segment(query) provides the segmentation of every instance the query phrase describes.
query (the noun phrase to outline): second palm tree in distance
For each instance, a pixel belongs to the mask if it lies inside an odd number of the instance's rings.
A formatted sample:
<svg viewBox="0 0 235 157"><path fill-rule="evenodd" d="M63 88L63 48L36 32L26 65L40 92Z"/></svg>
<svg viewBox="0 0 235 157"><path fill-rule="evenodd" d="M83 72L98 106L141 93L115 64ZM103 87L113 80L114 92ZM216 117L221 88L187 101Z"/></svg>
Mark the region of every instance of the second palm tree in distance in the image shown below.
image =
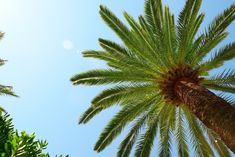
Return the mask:
<svg viewBox="0 0 235 157"><path fill-rule="evenodd" d="M17 97L18 97L13 91L11 86L7 86L3 85L0 84L0 95L12 96ZM0 66L4 65L6 61L7 60L0 59ZM4 37L4 33L2 32L0 32L0 40ZM0 112L5 111L5 109L0 106Z"/></svg>
<svg viewBox="0 0 235 157"><path fill-rule="evenodd" d="M129 123L131 126L129 132L120 145L117 154L118 157L128 157L132 149L135 145L135 151L134 153L136 157L149 157L153 145L155 137L158 137L158 156L162 156L166 157L171 155L172 142L176 143L178 151L178 156L189 156L189 148L198 156L215 156L215 150L220 157L231 156L228 147L235 154L235 114L234 101L230 98L220 94L215 94L210 90L215 90L224 93L235 93L235 71L230 69L212 76L208 74L211 70L222 66L224 62L235 58L235 42L231 43L217 50L211 51L229 35L226 29L232 22L235 18L235 5L233 4L215 18L202 34L198 33L199 28L204 18L204 14L199 12L202 0L187 0L185 5L179 16L176 20L167 6L163 6L161 0L146 0L144 15L139 16L138 21L124 11L124 16L130 27L125 26L113 13L103 6L100 7L100 13L102 18L108 25L119 37L124 44L118 44L112 41L104 39L98 39L103 50L99 51L91 50L83 52L84 57L91 57L106 61L109 68L92 70L73 76L71 79L74 85L97 85L112 84L114 86L103 91L92 100L92 104L80 119L80 123L86 123L97 114L106 109L114 105L119 105L121 109L111 120L101 134L94 148L96 151L100 152L116 138ZM205 56L210 53L213 54L211 58L205 60Z"/></svg>

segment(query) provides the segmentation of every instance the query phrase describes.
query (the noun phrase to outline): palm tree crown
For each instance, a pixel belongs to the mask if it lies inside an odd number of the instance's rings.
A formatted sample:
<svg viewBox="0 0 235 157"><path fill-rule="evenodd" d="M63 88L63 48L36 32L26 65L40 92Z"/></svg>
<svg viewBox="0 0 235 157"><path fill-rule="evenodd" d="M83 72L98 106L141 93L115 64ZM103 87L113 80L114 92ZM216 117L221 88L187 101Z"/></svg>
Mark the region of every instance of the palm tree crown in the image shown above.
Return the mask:
<svg viewBox="0 0 235 157"><path fill-rule="evenodd" d="M232 22L235 18L235 5L233 4L223 12L217 16L202 34L198 33L199 28L204 19L204 14L199 12L202 0L188 0L176 21L174 17L167 6L163 6L161 0L146 0L144 14L136 20L124 11L124 16L130 26L129 28L121 22L113 13L103 6L100 7L100 14L103 19L108 25L119 37L123 41L123 46L112 41L104 39L98 39L103 51L90 50L83 52L84 57L90 57L100 59L106 61L109 68L92 70L74 76L70 79L74 84L93 85L114 84L114 86L103 91L92 100L92 104L81 117L80 123L86 123L97 114L106 109L114 105L120 105L121 109L111 120L101 134L94 148L96 151L100 152L114 140L129 123L132 126L127 135L121 143L118 149L117 157L128 157L132 149L135 145L135 157L149 157L156 136L159 136L158 151L158 156L171 156L172 141L176 143L178 150L178 156L189 156L189 149L193 150L197 156L214 156L215 150L221 156L230 156L229 151L217 134L208 128L195 117L176 95L174 91L176 81L180 79L186 79L209 89L229 93L235 93L235 70L227 70L214 76L208 75L209 71L222 66L224 62L235 58L235 42L231 43L218 50L213 52L213 56L205 61L205 56L209 53L222 41L228 36L226 29ZM224 97L230 104L235 104L233 100L228 97Z"/></svg>

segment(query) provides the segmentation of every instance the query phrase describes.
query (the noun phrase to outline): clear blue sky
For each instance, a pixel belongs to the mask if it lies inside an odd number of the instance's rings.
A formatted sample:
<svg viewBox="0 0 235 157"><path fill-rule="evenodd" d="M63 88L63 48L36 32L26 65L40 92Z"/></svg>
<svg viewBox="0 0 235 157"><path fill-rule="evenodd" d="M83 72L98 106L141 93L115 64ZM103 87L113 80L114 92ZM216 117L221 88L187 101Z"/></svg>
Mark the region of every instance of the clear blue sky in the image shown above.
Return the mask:
<svg viewBox="0 0 235 157"><path fill-rule="evenodd" d="M143 12L143 8L144 0L120 0L116 1L112 0L0 0L0 30L7 34L0 44L0 57L9 60L7 64L0 69L0 83L13 86L20 98L2 97L0 99L1 104L14 118L15 127L21 130L25 130L30 133L34 131L39 139L47 139L49 143L48 150L53 156L56 154L70 154L71 157L110 157L115 156L116 149L123 136L123 134L118 138L105 150L99 154L93 151L93 146L101 130L117 109L111 109L102 113L86 125L77 125L79 116L85 111L91 100L104 87L92 87L72 86L69 80L72 75L93 68L105 67L103 63L95 60L82 58L80 52L87 49L101 49L98 45L97 38L101 37L110 39L115 41L119 41L112 31L103 23L98 13L100 3L107 6L122 19L122 11L126 10L135 17ZM233 3L235 0L218 1L207 0L203 2L202 11L206 13L205 24L211 21L214 16ZM185 0L165 0L164 3L168 4L174 13L178 14L179 10L183 7ZM234 41L235 39L235 23L229 27L230 35L224 43ZM234 67L235 63L234 60L226 64L226 67Z"/></svg>

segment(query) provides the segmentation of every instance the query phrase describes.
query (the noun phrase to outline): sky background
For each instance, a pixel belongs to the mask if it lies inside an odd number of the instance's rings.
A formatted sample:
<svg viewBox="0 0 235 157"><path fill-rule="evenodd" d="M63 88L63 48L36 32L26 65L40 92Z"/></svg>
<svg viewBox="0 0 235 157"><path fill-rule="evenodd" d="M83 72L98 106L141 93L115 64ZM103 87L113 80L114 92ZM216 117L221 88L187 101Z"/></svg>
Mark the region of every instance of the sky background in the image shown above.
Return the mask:
<svg viewBox="0 0 235 157"><path fill-rule="evenodd" d="M125 10L135 17L143 13L144 0L69 0L0 0L0 30L6 33L0 44L0 57L9 61L0 70L0 83L6 85L12 85L20 98L0 97L0 103L11 115L14 119L13 122L16 128L20 130L25 130L29 133L35 132L38 139L46 139L49 143L47 151L53 156L56 154L70 154L71 157L108 157L115 156L117 148L124 134L122 134L108 147L102 152L98 154L93 151L93 147L100 133L110 118L119 109L113 108L101 113L94 119L85 125L78 125L78 119L88 106L92 98L101 91L105 87L96 87L72 86L69 80L71 76L89 69L105 67L104 63L91 59L82 58L81 53L84 50L91 49L100 50L97 40L100 37L109 39L120 42L115 35L104 23L101 19L98 12L100 3L106 5L119 17L123 20L122 13ZM204 0L201 10L206 13L204 26L210 22L212 18L234 2L234 0L226 0L222 1L216 0ZM165 0L164 3L169 5L173 13L178 14L184 4L185 0ZM222 45L235 40L235 22L229 28L230 35ZM235 63L234 60L226 63L225 68L234 67ZM151 155L154 156L155 149Z"/></svg>

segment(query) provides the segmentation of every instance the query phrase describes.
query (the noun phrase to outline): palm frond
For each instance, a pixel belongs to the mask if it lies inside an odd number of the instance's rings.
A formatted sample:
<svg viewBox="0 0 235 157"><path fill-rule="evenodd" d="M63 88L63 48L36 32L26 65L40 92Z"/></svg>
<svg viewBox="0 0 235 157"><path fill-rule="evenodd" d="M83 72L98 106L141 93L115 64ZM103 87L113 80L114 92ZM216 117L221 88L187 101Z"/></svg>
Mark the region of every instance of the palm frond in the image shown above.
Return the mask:
<svg viewBox="0 0 235 157"><path fill-rule="evenodd" d="M212 83L213 84L209 83L207 84L202 84L207 88L208 88L212 90L220 91L229 93L233 93L234 95L235 91L235 87L226 85L220 85Z"/></svg>
<svg viewBox="0 0 235 157"><path fill-rule="evenodd" d="M203 0L187 0L187 1L184 8L180 14L179 16L177 28L178 37L177 38L179 45L178 53L178 57L179 63L184 63L185 61L186 52L187 52L191 45L195 35L203 19L203 15L200 15L197 19L198 14L202 1Z"/></svg>
<svg viewBox="0 0 235 157"><path fill-rule="evenodd" d="M96 104L92 104L83 114L80 118L79 120L79 124L85 124L91 120L91 119L102 111L116 104L117 103L111 103L107 104L103 103L98 105ZM149 94L138 98L136 96L134 100L133 99L127 100L128 99L124 100L126 101L122 100L122 104L121 104L122 106L127 105L130 103L138 103L143 99L148 98L151 94L147 93Z"/></svg>
<svg viewBox="0 0 235 157"><path fill-rule="evenodd" d="M235 98L230 95L227 95L223 93L218 94L216 95L220 97L233 106L235 106Z"/></svg>
<svg viewBox="0 0 235 157"><path fill-rule="evenodd" d="M209 26L207 30L204 34L206 34L207 38L212 37L212 38L221 33L232 23L235 18L235 4L233 4L228 8L226 9L216 17L214 19L210 25Z"/></svg>
<svg viewBox="0 0 235 157"><path fill-rule="evenodd" d="M108 66L109 64L110 66L115 68L117 65L114 64L117 64L118 61L108 53L103 51L87 50L82 52L83 56L84 57L88 57L102 60L107 62Z"/></svg>
<svg viewBox="0 0 235 157"><path fill-rule="evenodd" d="M235 4L234 4L221 13L215 18L214 19L209 26L205 31L203 34L204 34L204 39L200 45L199 51L194 54L196 54L194 59L193 62L194 65L201 61L206 55L208 53L219 43L227 36L227 32L226 34L225 30L234 20L235 18Z"/></svg>
<svg viewBox="0 0 235 157"><path fill-rule="evenodd" d="M83 124L82 123L84 124L88 122L90 120L96 115L102 111L103 110L105 109L101 107L96 107L90 106L82 115L79 120L79 124Z"/></svg>
<svg viewBox="0 0 235 157"><path fill-rule="evenodd" d="M6 61L7 60L0 59L0 66L4 65ZM0 38L1 40L1 36Z"/></svg>
<svg viewBox="0 0 235 157"><path fill-rule="evenodd" d="M203 80L203 84L211 84L222 85L231 86L235 86L235 70L234 70L228 69L230 70L225 70L221 73L217 74L213 76L211 76Z"/></svg>
<svg viewBox="0 0 235 157"><path fill-rule="evenodd" d="M202 123L201 125L203 129L205 133L206 131L206 133L211 145L212 145L218 154L219 156L224 157L231 157L231 156L228 149L223 143L217 134L214 133L213 130L211 130L204 125Z"/></svg>
<svg viewBox="0 0 235 157"><path fill-rule="evenodd" d="M102 18L111 29L125 42L123 43L129 43L129 41L130 37L128 36L130 32L128 28L118 19L115 15L104 6L100 6L100 14Z"/></svg>
<svg viewBox="0 0 235 157"><path fill-rule="evenodd" d="M121 111L114 116L114 117L105 128L101 134L98 140L95 145L94 150L98 151L99 152L103 150L106 146L110 144L117 135L120 134L124 127L130 122L143 113L144 110L146 110L151 107L151 105L156 103L159 99L158 100L155 94L154 96L145 101L140 102L137 104L131 104L125 105Z"/></svg>
<svg viewBox="0 0 235 157"><path fill-rule="evenodd" d="M159 138L161 138L159 146L160 146L158 154L159 157L170 157L171 155L171 132L169 127L167 126L166 126L162 128L160 132L161 136L160 134L161 137Z"/></svg>
<svg viewBox="0 0 235 157"><path fill-rule="evenodd" d="M143 156L143 153L138 151L148 151L143 144L144 141L141 140L143 136L147 135L146 134L141 136L139 137L139 136L141 129L142 128L145 126L148 127L149 125L148 121L152 121L150 122L152 123L156 117L163 106L164 104L160 101L159 101L148 110L143 112L144 115L140 118L136 120L136 122L126 137L122 142L120 146L120 148L118 152L118 157L128 157L130 153L131 149L136 141L138 137L140 138L139 139L136 148L136 154L140 155L142 154ZM142 149L143 145L145 149L145 150ZM140 147L142 148L139 148Z"/></svg>
<svg viewBox="0 0 235 157"><path fill-rule="evenodd" d="M132 54L132 53L120 45L112 41L105 39L99 38L99 42L100 46L108 52L114 55L115 57L116 55L121 56L129 57L134 54ZM132 58L134 58L133 56Z"/></svg>
<svg viewBox="0 0 235 157"><path fill-rule="evenodd" d="M146 43L146 48L147 46L149 51L145 51L148 53L150 54L148 55L153 55L154 57L155 53L155 49L156 51L155 47L152 46L154 46L153 41L149 40L152 39L147 36L145 31L143 30L145 29L142 29L140 24L135 21L133 17L126 12L124 12L124 16L127 21L131 27L133 32L134 32L136 33L132 35L136 35L140 38L137 38L140 40L141 38L141 43L142 41L145 45Z"/></svg>
<svg viewBox="0 0 235 157"><path fill-rule="evenodd" d="M155 68L158 66L155 62L151 61L151 58L148 53L144 53L142 52L147 52L146 49L146 48L142 43L138 44L139 42L138 38L136 38L133 34L118 18L110 11L105 7L104 6L100 6L100 14L103 19L118 36L120 37L127 47L129 49L139 57L137 58L144 59L149 65L150 63L151 67Z"/></svg>
<svg viewBox="0 0 235 157"><path fill-rule="evenodd" d="M104 107L105 106L109 106L113 104L121 104L126 101L131 100L133 101L139 97L144 97L151 94L156 93L156 87L152 87L154 86L150 84L144 84L142 85L119 85L112 88L110 88L97 95L92 101L93 107L97 107L100 106Z"/></svg>
<svg viewBox="0 0 235 157"><path fill-rule="evenodd" d="M149 115L150 112L147 112L143 114L144 115L137 119L136 119L134 124L133 124L131 129L128 134L125 138L121 143L119 147L118 154L117 152L117 157L128 157L134 144L135 143L141 129L145 124L147 119L148 119Z"/></svg>
<svg viewBox="0 0 235 157"><path fill-rule="evenodd" d="M153 34L155 40L154 40L158 46L159 49L163 49L163 34L162 30L163 24L162 25L163 19L163 8L161 0L146 0L145 3L145 13L144 18L145 18L150 29L152 30Z"/></svg>
<svg viewBox="0 0 235 157"><path fill-rule="evenodd" d="M84 57L87 57L99 59L104 61L108 64L107 65L117 70L120 70L125 69L125 70L129 68L135 68L136 70L141 71L138 67L142 67L142 69L148 69L144 67L146 66L141 65L137 64L139 63L135 61L130 58L127 58L123 56L119 56L111 54L108 52L100 51L89 50L82 52ZM129 63L130 60L135 63L135 64L137 66L133 67L133 65ZM125 60L125 62L120 62L121 60ZM149 68L148 71L150 71Z"/></svg>
<svg viewBox="0 0 235 157"><path fill-rule="evenodd" d="M133 68L138 71L144 71L148 73L153 74L160 73L155 69L157 68L153 68L148 62L144 62L137 57L131 52L118 44L114 42L105 39L101 39L100 37L99 41L100 45L111 55L107 55L112 57L115 61L114 60L111 64L110 62L109 65L113 66L113 65L119 69L126 70L133 69Z"/></svg>
<svg viewBox="0 0 235 157"><path fill-rule="evenodd" d="M176 123L177 123L176 132L175 134L176 138L175 137L177 144L178 152L178 156L181 157L189 157L189 153L187 136L185 135L187 135L185 125L187 124L185 124L183 112L181 107L179 107L178 110L177 114L177 118Z"/></svg>
<svg viewBox="0 0 235 157"><path fill-rule="evenodd" d="M196 19L194 23L194 27L192 27L192 30L190 34L189 35L189 42L190 44L187 49L187 53L185 55L185 62L189 64L191 64L192 58L194 58L195 53L198 48L199 48L200 44L202 41L204 37L205 36L199 36L196 40L195 37L204 19L204 15L205 16L202 12Z"/></svg>
<svg viewBox="0 0 235 157"><path fill-rule="evenodd" d="M175 106L166 104L159 115L160 121L160 126L159 124L160 132L160 140L158 152L158 156L165 157L170 157L171 155L171 138L172 130L175 128L172 128L172 124L175 124Z"/></svg>
<svg viewBox="0 0 235 157"><path fill-rule="evenodd" d="M190 140L197 156L200 157L214 156L214 153L206 139L206 138L203 134L202 129L199 124L196 118L190 112L186 107L182 107L183 111L184 111L185 115L189 128L188 132L190 136Z"/></svg>
<svg viewBox="0 0 235 157"><path fill-rule="evenodd" d="M146 0L145 3L145 9L144 14L145 12L144 18L150 31L148 32L152 32L153 40L158 50L158 54L163 62L164 63L160 62L160 65L169 67L174 61L174 57L173 53L176 48L176 36L174 20L174 16L170 14L168 7L165 7L165 9L163 9L162 2L161 0ZM168 48L167 53L166 52L166 48L167 50ZM170 28L169 29L169 30L166 29ZM167 55L164 54L169 54Z"/></svg>
<svg viewBox="0 0 235 157"><path fill-rule="evenodd" d="M6 110L2 107L0 105L0 113L3 113L1 112L6 113Z"/></svg>
<svg viewBox="0 0 235 157"><path fill-rule="evenodd" d="M138 141L135 152L135 157L142 157L149 156L152 148L155 137L157 133L157 131L159 119L158 115L157 114L152 117L151 118L150 123L148 123L148 126L145 133L138 139Z"/></svg>
<svg viewBox="0 0 235 157"><path fill-rule="evenodd" d="M169 121L169 125L171 130L172 131L176 129L176 122L177 116L176 118L177 113L176 115L177 111L177 107L171 104L167 104L170 106L169 113L170 114L172 115L170 116L168 116Z"/></svg>
<svg viewBox="0 0 235 157"><path fill-rule="evenodd" d="M153 44L155 49L156 49L154 53L157 53L155 54L159 61L158 62L158 63L162 70L165 69L171 65L173 60L169 58L170 53L174 51L168 51L169 55L168 56L165 55L165 51L164 46L164 42L162 42L166 39L164 39L164 35L161 37L158 37L151 27L143 16L139 16L139 22L142 28L143 29L144 29L146 34L154 44ZM171 30L170 31L171 33L169 34L172 34L174 35L169 35L172 37L171 40L174 41L174 43L172 43L173 47L175 47L175 41L176 40L172 38L175 37L175 30L174 26L171 25L169 26ZM172 58L175 56L173 55L171 58ZM168 34L168 32L164 34ZM160 38L162 39L160 40L159 38ZM170 19L169 21L171 21Z"/></svg>
<svg viewBox="0 0 235 157"><path fill-rule="evenodd" d="M147 75L143 73L135 73L134 71L126 72L113 70L111 69L105 70L101 69L103 70L92 70L82 73L76 75L71 78L72 83L75 85L81 84L86 85L99 85L104 84L115 83L130 82L130 81L134 82L138 82L142 83L147 82L154 81L154 77L150 75Z"/></svg>
<svg viewBox="0 0 235 157"><path fill-rule="evenodd" d="M4 32L0 32L0 40L3 38L5 33Z"/></svg>
<svg viewBox="0 0 235 157"><path fill-rule="evenodd" d="M92 101L92 105L88 108L80 118L79 123L79 124L83 123L84 124L86 123L99 113L104 110L116 104L125 105L136 102L137 103L141 101L143 99L148 98L152 95L157 93L153 92L153 90L157 90L155 89L156 88L149 85L145 84L147 85L125 86L121 86L121 85L105 90L94 98Z"/></svg>
<svg viewBox="0 0 235 157"><path fill-rule="evenodd" d="M208 71L219 67L223 65L225 61L228 61L234 58L235 58L235 42L232 43L227 45L214 54L214 56L210 58L210 60L206 62L201 65L200 64L200 69L203 71Z"/></svg>
<svg viewBox="0 0 235 157"><path fill-rule="evenodd" d="M200 44L201 44L205 37L203 34L201 35L196 39L194 41L192 45L188 51L187 55L186 53L185 61L186 63L191 64L193 59L194 59L194 58L196 54L196 52L198 52L200 48Z"/></svg>
<svg viewBox="0 0 235 157"><path fill-rule="evenodd" d="M177 47L176 34L175 21L174 17L170 12L169 7L166 6L164 9L164 13L163 28L163 35L164 33L163 39L164 43L165 51L167 51L167 55L164 56L167 56L168 65L171 65L176 63L176 58L175 56Z"/></svg>
<svg viewBox="0 0 235 157"><path fill-rule="evenodd" d="M215 37L214 39L207 42L205 43L207 44L202 43L199 45L198 52L197 50L194 54L194 57L191 63L192 65L196 65L200 64L201 60L206 56L206 54L210 53L211 51L212 50L220 43L228 36L228 32L224 32L220 34ZM205 38L204 40L201 41L204 42L205 42ZM204 37L206 36L201 36Z"/></svg>
<svg viewBox="0 0 235 157"><path fill-rule="evenodd" d="M141 27L142 30L143 28L143 31L149 39L150 41L151 39L151 43L156 43L153 45L156 50L157 51L159 52L160 50L160 49L159 45L158 40L155 34L151 28L151 27L146 20L141 14L138 19L139 19L139 23ZM157 55L161 55L161 53L157 53L159 54Z"/></svg>
<svg viewBox="0 0 235 157"><path fill-rule="evenodd" d="M4 95L9 96L20 97L14 93L12 89L14 88L10 86L8 86L0 85L0 95Z"/></svg>
<svg viewBox="0 0 235 157"><path fill-rule="evenodd" d="M133 17L132 17L126 12L124 12L124 16L127 21L131 27L132 29L132 33L134 37L135 35L137 40L138 39L137 43L147 45L144 48L144 50L146 58L153 63L155 63L155 66L159 68L159 69L161 68L160 65L164 64L164 63L159 56L159 51L155 45L155 44L150 35L142 28L141 29L141 25L135 21ZM157 63L159 64L156 64Z"/></svg>

